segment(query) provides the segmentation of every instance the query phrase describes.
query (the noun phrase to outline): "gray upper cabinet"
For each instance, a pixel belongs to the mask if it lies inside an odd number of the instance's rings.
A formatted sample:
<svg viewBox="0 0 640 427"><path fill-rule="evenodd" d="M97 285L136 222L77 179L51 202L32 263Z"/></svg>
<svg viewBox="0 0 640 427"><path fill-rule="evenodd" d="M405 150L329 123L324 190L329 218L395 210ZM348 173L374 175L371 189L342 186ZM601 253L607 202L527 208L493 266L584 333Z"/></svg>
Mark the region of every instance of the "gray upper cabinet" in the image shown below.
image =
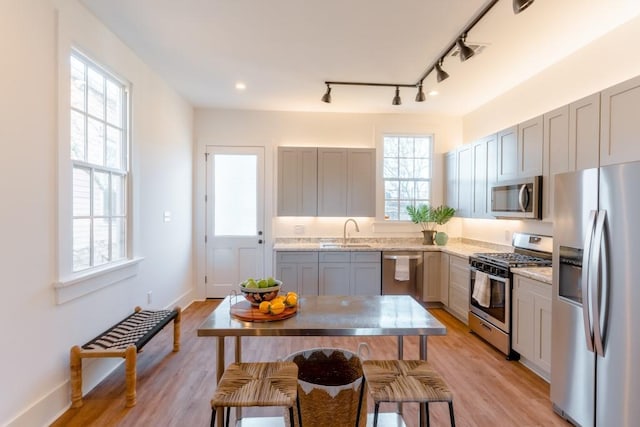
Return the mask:
<svg viewBox="0 0 640 427"><path fill-rule="evenodd" d="M348 216L375 217L375 149L337 148L318 148L318 216Z"/></svg>
<svg viewBox="0 0 640 427"><path fill-rule="evenodd" d="M348 168L347 203L347 215L361 217L375 217L375 204L376 158L374 149L349 149L347 159Z"/></svg>
<svg viewBox="0 0 640 427"><path fill-rule="evenodd" d="M282 216L317 216L317 147L278 147L278 196L277 215Z"/></svg>
<svg viewBox="0 0 640 427"><path fill-rule="evenodd" d="M342 216L375 217L375 198L376 166L375 149L296 147L278 147L278 166L277 185L278 191L277 216Z"/></svg>
<svg viewBox="0 0 640 427"><path fill-rule="evenodd" d="M543 116L539 116L522 123L518 125L518 164L517 177L527 177L543 175Z"/></svg>
<svg viewBox="0 0 640 427"><path fill-rule="evenodd" d="M506 129L498 133L497 140L497 181L501 182L523 177L543 175L543 117L539 116L512 127Z"/></svg>
<svg viewBox="0 0 640 427"><path fill-rule="evenodd" d="M517 178L518 174L518 128L516 125L498 132L497 137L497 180L498 182L511 180Z"/></svg>
<svg viewBox="0 0 640 427"><path fill-rule="evenodd" d="M457 180L458 184L457 205L458 206L456 214L461 217L471 217L473 197L473 152L471 144L460 147L457 151Z"/></svg>
<svg viewBox="0 0 640 427"><path fill-rule="evenodd" d="M608 165L640 160L640 144L638 140L640 133L640 122L638 114L640 107L640 76L607 89L601 92L601 127L600 150L600 165Z"/></svg>
<svg viewBox="0 0 640 427"><path fill-rule="evenodd" d="M343 148L318 148L318 216L346 216L347 214L347 149Z"/></svg>
<svg viewBox="0 0 640 427"><path fill-rule="evenodd" d="M575 167L572 163L573 155L569 141L569 106L564 106L543 115L544 124L543 153L544 151L543 172L543 199L542 203L543 215L543 220L548 221L553 221L553 216L554 178L555 174L571 171Z"/></svg>
<svg viewBox="0 0 640 427"><path fill-rule="evenodd" d="M448 152L445 156L444 173L444 179L445 189L444 193L445 197L445 204L457 210L458 210L458 189L457 166L457 150Z"/></svg>
<svg viewBox="0 0 640 427"><path fill-rule="evenodd" d="M497 135L493 134L473 143L472 148L473 174L473 200L471 216L477 218L486 218L490 217L491 206L490 205L490 185L494 183L496 179L496 163Z"/></svg>
<svg viewBox="0 0 640 427"><path fill-rule="evenodd" d="M598 167L600 153L599 149L600 145L600 93L597 93L574 102L569 105L569 128L570 162L574 170L581 170Z"/></svg>

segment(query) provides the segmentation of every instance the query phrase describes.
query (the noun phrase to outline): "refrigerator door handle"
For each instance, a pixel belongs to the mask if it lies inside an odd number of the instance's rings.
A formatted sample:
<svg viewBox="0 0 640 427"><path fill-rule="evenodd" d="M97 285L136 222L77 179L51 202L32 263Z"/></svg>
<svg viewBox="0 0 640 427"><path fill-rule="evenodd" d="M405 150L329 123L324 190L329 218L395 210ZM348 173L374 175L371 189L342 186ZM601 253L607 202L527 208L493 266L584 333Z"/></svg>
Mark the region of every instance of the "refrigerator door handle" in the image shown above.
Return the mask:
<svg viewBox="0 0 640 427"><path fill-rule="evenodd" d="M603 332L606 328L602 321L607 319L606 313L608 289L608 272L606 242L604 238L606 215L606 210L600 210L598 213L594 236L594 243L593 252L591 256L591 265L595 266L590 276L591 294L593 297L592 311L594 342L596 354L604 358ZM605 250L601 251L603 246L605 246Z"/></svg>
<svg viewBox="0 0 640 427"><path fill-rule="evenodd" d="M591 267L590 262L590 258L594 234L594 230L597 211L592 210L589 215L584 244L582 266L581 288L582 296L583 327L584 327L586 342L588 351L594 352L593 337L593 326L590 318L589 307L589 284Z"/></svg>

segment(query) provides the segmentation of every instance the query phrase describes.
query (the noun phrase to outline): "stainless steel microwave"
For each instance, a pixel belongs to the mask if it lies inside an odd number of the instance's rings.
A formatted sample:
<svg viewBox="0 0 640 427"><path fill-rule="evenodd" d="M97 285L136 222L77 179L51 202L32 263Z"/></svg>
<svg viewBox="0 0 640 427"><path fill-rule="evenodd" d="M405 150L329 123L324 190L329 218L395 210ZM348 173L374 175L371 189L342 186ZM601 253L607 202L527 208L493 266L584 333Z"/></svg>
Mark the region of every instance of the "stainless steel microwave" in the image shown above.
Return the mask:
<svg viewBox="0 0 640 427"><path fill-rule="evenodd" d="M542 209L542 176L534 176L536 177L524 178L512 181L495 183L491 187L491 214L497 218L510 218L541 219Z"/></svg>

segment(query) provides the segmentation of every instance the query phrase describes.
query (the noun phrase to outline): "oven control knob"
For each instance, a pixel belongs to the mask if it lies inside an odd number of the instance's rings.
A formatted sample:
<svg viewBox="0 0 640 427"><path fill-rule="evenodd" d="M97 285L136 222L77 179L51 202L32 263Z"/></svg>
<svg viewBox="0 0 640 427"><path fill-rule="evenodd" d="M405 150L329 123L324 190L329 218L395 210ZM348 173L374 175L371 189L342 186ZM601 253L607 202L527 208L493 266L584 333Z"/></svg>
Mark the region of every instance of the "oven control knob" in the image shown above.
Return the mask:
<svg viewBox="0 0 640 427"><path fill-rule="evenodd" d="M496 275L497 273L497 268L495 267L491 267L491 274Z"/></svg>

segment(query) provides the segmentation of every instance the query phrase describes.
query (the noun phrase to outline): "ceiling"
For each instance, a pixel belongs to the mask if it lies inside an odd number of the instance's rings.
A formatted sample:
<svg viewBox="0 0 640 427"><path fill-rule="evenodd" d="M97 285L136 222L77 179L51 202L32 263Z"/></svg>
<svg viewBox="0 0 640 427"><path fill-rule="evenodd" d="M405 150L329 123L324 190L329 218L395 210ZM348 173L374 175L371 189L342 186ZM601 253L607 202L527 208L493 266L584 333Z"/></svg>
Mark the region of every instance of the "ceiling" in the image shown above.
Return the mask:
<svg viewBox="0 0 640 427"><path fill-rule="evenodd" d="M439 93L420 103L414 102L416 89L401 88L402 106L391 106L394 88L334 86L331 105L321 102L326 80L414 84L443 51L489 1L485 0L238 0L79 0L178 92L196 107L209 108L297 111L381 113L437 113L451 115L464 115L541 71L640 13L640 1L633 0L537 0L526 11L514 16L511 0L500 0L468 34L467 43L484 45L483 51L462 64L458 58L446 57L443 67L451 77L438 85L431 73L424 81L425 93L435 88ZM237 81L246 84L246 90L235 89Z"/></svg>

